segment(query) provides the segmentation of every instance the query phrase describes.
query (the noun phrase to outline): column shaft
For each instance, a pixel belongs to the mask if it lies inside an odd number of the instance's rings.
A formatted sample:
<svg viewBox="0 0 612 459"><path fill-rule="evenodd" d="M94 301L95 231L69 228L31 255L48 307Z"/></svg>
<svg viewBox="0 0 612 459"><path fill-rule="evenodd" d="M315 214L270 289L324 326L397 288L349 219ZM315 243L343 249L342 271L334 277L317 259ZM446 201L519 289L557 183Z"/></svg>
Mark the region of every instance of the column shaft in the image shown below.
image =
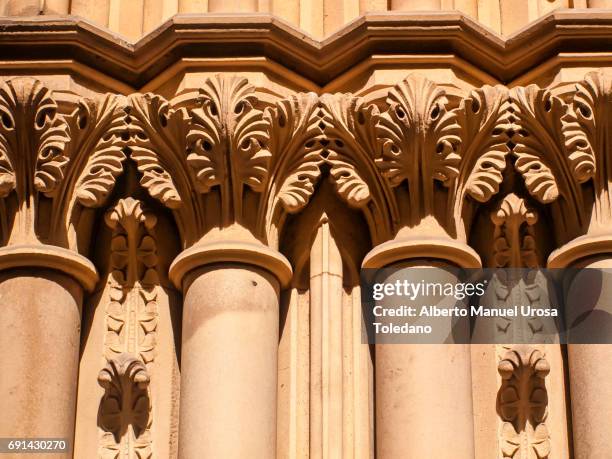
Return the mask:
<svg viewBox="0 0 612 459"><path fill-rule="evenodd" d="M612 344L567 344L574 450L574 459L606 459L612 457L612 445L609 440L612 424L610 417L612 410L612 365ZM604 258L581 264L580 268L589 268L606 269L606 274L602 277L599 271L579 272L574 278L567 291L566 314L567 325L570 331L570 341L587 342L591 339L605 341L612 335L612 325L610 319L612 312L612 285L611 281L612 258ZM580 316L585 312L591 313L585 318Z"/></svg>
<svg viewBox="0 0 612 459"><path fill-rule="evenodd" d="M181 459L252 458L274 458L276 453L276 420L277 360L279 317L279 284L275 276L263 269L239 263L216 263L191 271L184 280L185 292L183 316L179 455Z"/></svg>
<svg viewBox="0 0 612 459"><path fill-rule="evenodd" d="M64 438L73 441L80 334L82 287L70 276L54 271L38 269L10 269L0 273L0 392L0 437L30 437ZM37 454L37 457L60 457L56 454L45 455Z"/></svg>
<svg viewBox="0 0 612 459"><path fill-rule="evenodd" d="M473 409L471 389L470 347L465 344L379 344L375 349L376 393L376 431L377 459L428 458L474 459ZM426 262L410 263L408 269L420 269L415 273L422 273L427 267L427 281L436 280L443 283L456 283L458 279L453 269L448 270L438 263L428 266ZM387 281L393 282L403 276L392 274Z"/></svg>

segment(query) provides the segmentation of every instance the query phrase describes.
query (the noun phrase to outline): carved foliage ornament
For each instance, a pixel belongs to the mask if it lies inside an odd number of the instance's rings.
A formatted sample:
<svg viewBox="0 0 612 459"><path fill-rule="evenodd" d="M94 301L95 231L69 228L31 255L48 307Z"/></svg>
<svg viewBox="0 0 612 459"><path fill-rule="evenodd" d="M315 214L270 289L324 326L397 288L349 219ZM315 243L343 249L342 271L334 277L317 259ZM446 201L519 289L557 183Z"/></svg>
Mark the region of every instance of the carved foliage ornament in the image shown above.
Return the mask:
<svg viewBox="0 0 612 459"><path fill-rule="evenodd" d="M150 377L146 367L141 360L128 353L124 353L115 358L111 359L98 375L98 383L106 390L100 405L99 422L104 431L99 451L99 459L114 459L127 458L149 459L153 457L151 449L150 430L151 419L150 412L150 399L148 393Z"/></svg>
<svg viewBox="0 0 612 459"><path fill-rule="evenodd" d="M502 86L486 86L472 91L462 102L460 107L462 135L463 142L461 172L458 184L464 187L466 193L478 202L486 202L499 191L499 187L503 179L502 174L506 166L506 157L509 152L508 140L511 127L510 120L510 106L508 90ZM457 202L462 202L464 194L459 194Z"/></svg>
<svg viewBox="0 0 612 459"><path fill-rule="evenodd" d="M272 227L279 218L278 202L287 213L296 213L306 206L325 167L337 193L351 207L363 209L367 218L374 218L382 223L386 217L380 209L384 207L383 190L372 159L376 146L374 120L377 110L375 106L366 106L362 99L346 94L325 94L320 97L313 93L299 94L277 102L275 106L265 111L270 122L271 132L270 137L272 154L270 181L265 193L267 197L267 208L260 208L261 215L266 214L267 227ZM372 200L375 195L376 203L371 209L367 206Z"/></svg>
<svg viewBox="0 0 612 459"><path fill-rule="evenodd" d="M65 170L69 159L64 150L69 139L67 125L64 119L58 115L58 107L49 90L38 80L23 77L9 80L0 85L0 198L15 197L11 202L1 201L2 211L2 230L4 238L28 242L36 240L36 214L39 192L49 197L55 194L65 175ZM13 232L8 226L13 219L9 218L12 214L16 215L13 224L19 230Z"/></svg>
<svg viewBox="0 0 612 459"><path fill-rule="evenodd" d="M66 122L57 114L58 107L50 92L40 81L29 78L15 78L0 85L0 197L6 197L10 191L16 190L20 200L28 200L34 194L34 190L50 195L54 192L64 176L64 169L69 159L64 155L65 146L68 141Z"/></svg>
<svg viewBox="0 0 612 459"><path fill-rule="evenodd" d="M612 202L610 184L612 177L612 170L607 156L612 142L610 138L612 134L612 119L610 115L610 108L612 101L612 75L603 71L588 73L584 80L576 85L576 90L564 116L561 120L564 143L570 165L578 182L582 183L588 180L592 180L594 191L594 209L591 220L594 225L605 228L610 225L612 218Z"/></svg>
<svg viewBox="0 0 612 459"><path fill-rule="evenodd" d="M544 379L550 373L550 365L541 351L530 345L516 345L511 348L505 346L498 365L498 370L503 382L498 395L498 403L501 420L500 443L502 458L507 459L548 459L550 452L550 434L545 423L547 416L548 397Z"/></svg>
<svg viewBox="0 0 612 459"><path fill-rule="evenodd" d="M83 169L83 173L76 185L76 197L79 203L87 207L98 207L104 204L114 186L116 178L122 173L125 156L123 150L125 146L126 134L126 111L125 98L121 96L108 94L97 99L80 101L74 113L70 118L71 146L75 152L82 151L86 153L84 158L86 162Z"/></svg>
<svg viewBox="0 0 612 459"><path fill-rule="evenodd" d="M321 154L323 147L320 143L325 125L321 120L317 95L313 93L295 95L277 102L275 106L266 110L266 118L273 128L271 137L272 149L276 154L273 166L278 185L268 192L271 198L276 196L287 212L294 213L302 209L307 203L314 190L320 174L319 167L322 161Z"/></svg>
<svg viewBox="0 0 612 459"><path fill-rule="evenodd" d="M100 407L100 415L104 429L101 433L100 449L102 457L119 457L114 455L117 451L127 451L128 457L152 457L150 436L151 421L149 417L150 403L146 389L137 378L145 378L149 382L148 367L154 361L156 349L156 338L158 318L157 302L159 279L157 271L156 241L153 232L157 220L155 216L144 210L141 202L132 198L127 198L120 201L106 213L106 223L112 230L109 288L110 298L106 311L106 331L104 343L104 356L107 363L99 378L107 390Z"/></svg>
<svg viewBox="0 0 612 459"><path fill-rule="evenodd" d="M256 96L255 88L242 77L220 75L206 79L200 89L185 91L169 101L155 94L107 95L77 101L71 113L58 113L58 105L50 91L34 78L14 78L0 86L0 196L6 211L2 226L4 239L40 241L74 247L80 213L77 205L94 208L105 204L128 158L139 170L141 184L154 197L176 212L177 223L188 244L198 239L208 228L240 223L264 239L282 224L283 213L296 213L306 205L325 169L339 194L351 207L362 209L372 228L383 227L382 236L433 215L460 239L467 232L473 206L489 200L498 191L511 147L516 170L523 176L528 192L542 204L556 203L552 209L560 233L577 234L587 223L583 182L592 181L595 188L595 221L603 225L611 216L607 168L602 160L608 144L608 108L612 85L610 76L603 72L590 73L566 102L549 90L531 86L508 89L501 86L482 86L458 101L448 96L445 88L413 73L390 90L382 109L350 94L295 94L266 107ZM36 224L38 194L53 201L49 234L43 234ZM395 192L406 182L406 194ZM27 229L12 231L20 225Z"/></svg>
<svg viewBox="0 0 612 459"><path fill-rule="evenodd" d="M453 232L464 238L466 229L460 226L471 216L465 213L469 203L468 196L475 202L487 202L499 189L509 150L508 142L511 129L509 90L501 86L485 86L470 93L453 108L444 88L419 75L411 75L389 91L387 99L388 108L376 117L376 134L379 148L375 161L390 186L396 188L407 181L410 203L408 220L402 224L414 225L427 216L434 215ZM438 187L434 183L438 182L448 189L447 205L446 209L436 209Z"/></svg>
<svg viewBox="0 0 612 459"><path fill-rule="evenodd" d="M609 75L601 71L588 74L584 81L578 84L568 104L549 90L532 85L525 87L516 87L511 90L514 153L516 170L523 176L529 193L540 202L546 204L553 203L553 214L560 239L566 240L579 234L587 228L586 209L589 205L589 199L580 185L592 179L595 190L595 210L592 220L601 225L608 221L611 212L608 187L609 173L604 165L603 156L608 144L609 118L606 113L610 101L611 85Z"/></svg>
<svg viewBox="0 0 612 459"><path fill-rule="evenodd" d="M495 226L494 233L494 245L493 249L494 267L499 268L536 268L538 264L535 236L533 227L537 221L538 217L537 213L528 207L524 199L519 197L515 193L510 193L503 198L496 209L491 214L491 220Z"/></svg>
<svg viewBox="0 0 612 459"><path fill-rule="evenodd" d="M442 89L424 77L417 75L411 75L389 91L387 99L388 109L380 114L376 128L376 134L381 147L376 163L393 188L407 180L410 194L410 207L420 216L434 214L433 180L437 180L446 186L450 185L453 178L457 176L459 171L458 166L461 159L459 151L462 140L460 136L461 130L457 117L457 112L448 108L448 99Z"/></svg>

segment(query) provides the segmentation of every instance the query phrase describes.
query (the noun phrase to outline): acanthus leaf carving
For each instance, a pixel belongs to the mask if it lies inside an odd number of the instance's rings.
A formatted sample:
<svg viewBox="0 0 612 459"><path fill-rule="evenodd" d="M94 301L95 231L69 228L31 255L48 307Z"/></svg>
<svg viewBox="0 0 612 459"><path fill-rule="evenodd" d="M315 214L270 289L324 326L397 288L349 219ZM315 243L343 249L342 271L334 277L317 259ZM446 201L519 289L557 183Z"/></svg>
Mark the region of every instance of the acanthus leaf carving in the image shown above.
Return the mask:
<svg viewBox="0 0 612 459"><path fill-rule="evenodd" d="M443 90L424 77L413 74L391 89L387 98L389 108L380 115L377 131L382 148L382 152L378 162L380 168L394 187L406 180L414 185L419 180L414 174L421 174L429 179L437 179L447 186L451 178L458 174L457 166L460 159L457 149L461 142L460 129L455 111L447 110L448 100Z"/></svg>
<svg viewBox="0 0 612 459"><path fill-rule="evenodd" d="M143 357L141 348L155 336L156 326L151 326L151 321L156 318L157 302L156 287L160 283L157 271L157 247L152 231L157 222L157 217L143 209L141 201L131 198L126 198L119 201L106 215L106 224L114 230L111 242L111 301L109 305L110 329L113 333L107 334L107 338L121 345L121 352L127 351L139 354L147 364L151 359ZM125 326L137 329L137 333L129 333L123 330ZM137 309L132 316L124 308L133 306ZM135 301L127 302L128 296L132 296ZM130 317L136 317L137 322L131 323ZM106 356L111 359L115 354L112 352Z"/></svg>
<svg viewBox="0 0 612 459"><path fill-rule="evenodd" d="M19 199L23 199L37 191L49 196L53 194L64 177L66 166L69 160L65 150L69 140L65 121L58 113L58 106L49 89L38 80L26 77L19 77L3 82L0 88L0 193L4 197L14 189L18 189ZM35 158L30 158L35 151ZM25 135L26 132L34 135Z"/></svg>
<svg viewBox="0 0 612 459"><path fill-rule="evenodd" d="M472 91L462 102L464 117L461 124L464 132L463 137L464 160L470 169L466 170L465 188L468 195L480 203L486 202L499 191L499 187L503 180L503 172L506 166L506 158L510 150L507 144L509 139L508 133L511 129L508 94L508 90L502 86L486 86Z"/></svg>
<svg viewBox="0 0 612 459"><path fill-rule="evenodd" d="M320 175L319 165L320 159L318 152L312 151L305 155L304 160L299 162L297 166L281 186L279 193L279 198L287 212L292 213L297 213L307 204L314 191L314 187Z"/></svg>
<svg viewBox="0 0 612 459"><path fill-rule="evenodd" d="M577 182L582 183L590 180L592 184L592 195L588 198L594 200L588 228L596 231L608 227L612 218L612 192L610 188L611 176L606 157L610 147L610 134L612 130L610 123L610 106L612 102L612 75L604 70L587 73L584 80L575 85L575 91L567 109L567 113L561 119L565 147L570 167Z"/></svg>
<svg viewBox="0 0 612 459"><path fill-rule="evenodd" d="M127 457L137 457L141 459L148 459L152 458L150 435L151 418L150 413L150 398L148 392L148 388L150 381L150 374L142 361L130 353L122 353L108 362L98 375L98 382L106 390L101 402L99 416L99 422L103 430L99 452L101 459L116 459L127 452ZM127 441L129 446L127 451L126 446L121 442L130 437Z"/></svg>
<svg viewBox="0 0 612 459"><path fill-rule="evenodd" d="M236 83L237 88L232 90L233 97L230 107L234 107L230 112L231 118L227 121L230 129L230 149L231 167L235 169L238 183L248 185L254 192L262 192L268 178L271 154L268 148L270 141L268 120L262 111L255 108L256 99L254 95L254 88L248 84L247 80L243 79Z"/></svg>
<svg viewBox="0 0 612 459"><path fill-rule="evenodd" d="M50 89L37 79L26 77L18 77L7 80L0 85L0 198L4 198L1 228L5 242L33 243L40 242L37 233L37 215L39 203L38 195L53 198L64 182L67 167L71 159L70 154L66 147L69 141L68 126L63 116L58 113L58 105ZM19 224L10 223L19 220Z"/></svg>
<svg viewBox="0 0 612 459"><path fill-rule="evenodd" d="M221 104L222 92L214 82L208 79L204 87L199 89L197 95L193 96L189 103L190 120L187 135L187 163L195 179L196 189L201 193L208 193L212 187L222 185L227 179L228 173L225 155L224 135L225 135L221 112Z"/></svg>
<svg viewBox="0 0 612 459"><path fill-rule="evenodd" d="M338 158L333 160L333 166L330 170L330 174L333 179L337 192L351 207L360 208L367 204L371 197L369 188L367 184L358 174L354 166L349 162Z"/></svg>
<svg viewBox="0 0 612 459"><path fill-rule="evenodd" d="M536 212L528 207L526 201L515 194L511 193L503 198L497 207L491 214L491 221L495 224L493 254L495 268L504 268L508 267L517 268L536 268L538 264L535 237L533 226L539 220Z"/></svg>
<svg viewBox="0 0 612 459"><path fill-rule="evenodd" d="M524 87L516 87L510 90L513 131L511 138L515 160L515 169L522 175L528 192L541 203L551 204L558 239L563 240L579 234L586 222L586 212L583 193L580 183L584 178L584 163L580 166L568 158L562 120L569 109L564 101L547 89L542 89L535 85Z"/></svg>
<svg viewBox="0 0 612 459"><path fill-rule="evenodd" d="M412 74L390 90L387 99L388 109L380 114L376 126L376 133L381 146L375 162L392 187L398 187L404 180L408 182L412 220L418 220L427 215L432 215L434 210L434 179L448 187L459 172L461 137L461 128L458 123L457 110L448 108L449 101L443 89L423 76Z"/></svg>
<svg viewBox="0 0 612 459"><path fill-rule="evenodd" d="M183 110L188 121L186 137L186 163L195 188L200 194L206 194L217 186L222 216L220 224L224 226L236 222L242 223L246 187L259 194L266 188L272 155L270 148L270 129L269 120L257 106L258 102L254 88L244 77L217 75L207 79L199 89L182 93L173 99L174 108Z"/></svg>
<svg viewBox="0 0 612 459"><path fill-rule="evenodd" d="M13 113L14 111L9 103L10 99L3 97L0 101L0 121L1 125L0 144L0 197L4 199L14 189L16 184L15 167L11 159L12 154L15 147L14 142L15 130L16 124Z"/></svg>
<svg viewBox="0 0 612 459"><path fill-rule="evenodd" d="M151 94L137 94L128 97L130 103L126 108L129 138L126 144L130 151L130 157L136 164L141 176L140 184L148 190L150 195L171 209L175 209L181 206L181 199L171 173L162 162L161 158L182 152L185 124L182 111L170 108L170 104L162 96Z"/></svg>
<svg viewBox="0 0 612 459"><path fill-rule="evenodd" d="M325 94L319 98L323 108L322 119L325 124L324 132L327 139L324 152L324 160L330 167L330 175L338 193L351 207L360 208L366 205L371 198L369 186L359 172L355 163L358 159L361 150L361 156L371 157L375 154L376 146L376 137L373 127L378 111L374 105L366 107L361 99L345 94Z"/></svg>
<svg viewBox="0 0 612 459"><path fill-rule="evenodd" d="M71 149L86 152L86 163L76 185L76 199L85 207L97 207L104 205L115 185L117 177L122 173L125 159L124 149L127 132L125 97L107 93L91 101L82 100L76 110L69 118L69 122L71 137Z"/></svg>
<svg viewBox="0 0 612 459"><path fill-rule="evenodd" d="M56 191L60 183L64 179L65 171L69 158L66 154L66 145L69 141L67 123L57 115L57 103L52 99L50 91L46 89L37 92L33 99L38 106L35 116L35 130L39 131L38 148L34 178L34 186L36 190L43 193L47 196L52 196Z"/></svg>
<svg viewBox="0 0 612 459"><path fill-rule="evenodd" d="M563 160L559 153L559 140L560 130L557 122L563 114L564 110L563 102L547 90L541 89L535 85L530 85L526 87L516 87L511 90L512 109L514 121L513 153L516 158L515 168L523 177L529 193L542 203L550 203L558 198L560 192L558 180L551 169L554 160Z"/></svg>
<svg viewBox="0 0 612 459"><path fill-rule="evenodd" d="M272 133L271 138L275 173L281 182L276 192L272 194L272 198L277 198L288 213L295 213L301 210L307 203L321 174L319 167L322 162L321 152L323 148L320 143L324 126L320 119L317 94L312 93L301 93L281 100L271 109L267 109L265 115L272 127Z"/></svg>
<svg viewBox="0 0 612 459"><path fill-rule="evenodd" d="M584 81L576 84L576 91L565 115L561 118L564 141L564 145L568 153L568 158L577 180L582 183L593 177L596 170L596 157L595 150L600 147L597 141L597 129L596 124L597 120L603 120L606 115L605 109L600 105L610 101L605 96L611 93L610 87L612 80L603 73L599 72L591 72L586 76ZM601 113L602 117L596 116Z"/></svg>

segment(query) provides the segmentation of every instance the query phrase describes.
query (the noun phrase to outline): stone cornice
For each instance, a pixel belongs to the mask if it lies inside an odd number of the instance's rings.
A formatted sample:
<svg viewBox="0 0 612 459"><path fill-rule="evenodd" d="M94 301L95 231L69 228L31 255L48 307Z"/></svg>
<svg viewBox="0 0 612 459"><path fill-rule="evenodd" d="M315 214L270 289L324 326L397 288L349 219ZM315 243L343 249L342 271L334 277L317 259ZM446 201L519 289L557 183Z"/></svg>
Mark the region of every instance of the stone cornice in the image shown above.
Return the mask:
<svg viewBox="0 0 612 459"><path fill-rule="evenodd" d="M134 87L141 87L170 65L184 57L209 57L264 56L323 86L359 62L374 54L393 54L452 53L477 66L502 82L508 82L528 70L554 56L559 52L595 52L612 50L612 11L591 10L556 10L505 39L459 12L396 14L365 14L326 39L319 41L279 19L266 14L250 15L177 15L137 42L132 43L79 17L3 18L0 22L0 53L7 59L74 59Z"/></svg>

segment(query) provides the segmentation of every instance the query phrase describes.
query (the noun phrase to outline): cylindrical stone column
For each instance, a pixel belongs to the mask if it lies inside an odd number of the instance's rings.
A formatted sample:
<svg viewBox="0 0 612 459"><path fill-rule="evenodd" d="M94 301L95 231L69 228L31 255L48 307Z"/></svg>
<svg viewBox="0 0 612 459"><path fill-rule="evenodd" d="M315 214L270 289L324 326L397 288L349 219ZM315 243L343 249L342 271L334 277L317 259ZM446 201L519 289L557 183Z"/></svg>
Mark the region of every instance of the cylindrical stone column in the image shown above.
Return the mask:
<svg viewBox="0 0 612 459"><path fill-rule="evenodd" d="M394 459L432 457L439 458L448 457L450 447L453 459L471 459L475 458L473 419L472 390L469 344L377 344L375 348L376 454L377 459ZM412 241L406 244L394 240L377 247L364 258L363 268L428 269L427 279L433 279L445 283L456 283L458 267L477 267L481 264L478 255L467 246L456 244L448 247L416 244ZM402 275L390 273L388 281L394 281ZM436 256L449 256L447 261ZM386 280L377 278L378 283Z"/></svg>
<svg viewBox="0 0 612 459"><path fill-rule="evenodd" d="M0 248L0 395L0 437L21 438L47 438L66 439L69 446L73 443L75 416L83 287L90 289L94 287L97 277L94 266L86 259L66 250L43 245L37 246ZM72 457L71 453L63 455L53 454L37 454L37 457Z"/></svg>
<svg viewBox="0 0 612 459"><path fill-rule="evenodd" d="M612 444L609 439L612 426L610 415L612 411L612 359L612 344L587 344L593 342L607 343L612 333L612 253L608 253L612 244L599 248L594 245L589 248L588 239L581 249L580 244L572 243L554 252L549 259L549 267L558 268L567 267L565 293L565 320L570 344L567 344L574 455L575 459L604 459L612 457ZM582 272L577 268L587 268Z"/></svg>
<svg viewBox="0 0 612 459"><path fill-rule="evenodd" d="M178 256L170 270L171 280L183 287L184 297L182 341L179 458L184 459L244 458L249 457L274 458L276 453L277 371L277 359L279 324L279 290L291 277L291 266L282 255L262 245L229 242L190 249Z"/></svg>

